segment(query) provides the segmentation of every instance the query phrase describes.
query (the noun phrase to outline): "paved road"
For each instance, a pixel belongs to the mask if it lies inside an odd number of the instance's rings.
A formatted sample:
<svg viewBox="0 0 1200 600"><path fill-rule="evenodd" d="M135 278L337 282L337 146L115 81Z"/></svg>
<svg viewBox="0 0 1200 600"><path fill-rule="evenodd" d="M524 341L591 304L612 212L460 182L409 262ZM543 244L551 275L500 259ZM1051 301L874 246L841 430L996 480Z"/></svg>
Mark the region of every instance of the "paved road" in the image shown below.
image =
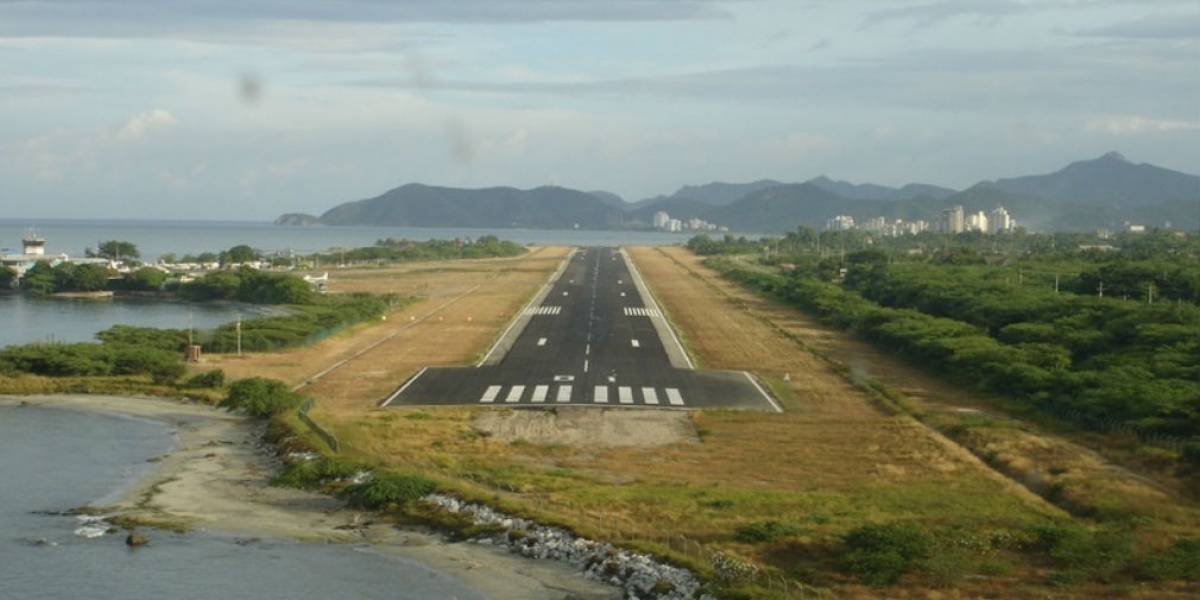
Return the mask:
<svg viewBox="0 0 1200 600"><path fill-rule="evenodd" d="M615 248L585 248L577 250L535 301L525 309L498 348L504 349L502 358L495 351L478 367L427 367L382 403L386 406L476 404L525 407L575 405L639 408L731 408L777 410L776 406L748 373L728 371L699 371L672 365L672 358L685 356L669 327L655 327L666 322L656 305L644 301L624 253Z"/></svg>

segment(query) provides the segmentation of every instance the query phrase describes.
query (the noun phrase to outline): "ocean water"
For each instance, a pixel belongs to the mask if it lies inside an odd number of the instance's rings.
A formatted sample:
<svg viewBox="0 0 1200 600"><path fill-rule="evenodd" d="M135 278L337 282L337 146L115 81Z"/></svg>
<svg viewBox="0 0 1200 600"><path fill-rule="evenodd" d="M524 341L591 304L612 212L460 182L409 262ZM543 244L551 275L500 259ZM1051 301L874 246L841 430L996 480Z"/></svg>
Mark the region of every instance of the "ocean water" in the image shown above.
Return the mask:
<svg viewBox="0 0 1200 600"><path fill-rule="evenodd" d="M377 227L282 227L262 222L94 220L45 219L0 219L0 248L19 252L23 237L30 231L45 239L45 253L82 256L86 250L109 240L128 241L137 246L143 262L152 262L164 254L186 255L220 251L244 244L268 254L289 251L302 255L339 248L354 248L374 245L376 241L389 238L402 238L414 240L473 238L488 235L526 245L573 245L577 246L668 245L685 243L689 235L658 232L619 231Z"/></svg>
<svg viewBox="0 0 1200 600"><path fill-rule="evenodd" d="M232 598L248 600L357 598L403 600L482 600L483 594L419 564L380 554L367 547L299 543L283 540L252 541L206 533L173 534L153 531L151 548L128 548L122 535L82 536L89 524L56 512L87 504L105 505L150 467L146 459L166 453L175 441L165 425L152 421L36 407L0 406L0 600L82 599L177 600ZM46 253L77 255L107 239L136 243L145 262L164 254L216 252L244 243L268 253L289 250L301 253L370 245L389 237L423 240L492 235L526 244L603 245L666 245L685 242L686 237L664 233L506 230L456 230L356 227L285 228L263 223L38 220L0 219L0 248L19 249L22 237L31 229L46 240ZM41 341L90 341L97 332L118 323L159 327L210 327L238 318L238 309L171 302L95 301L0 296L0 346Z"/></svg>
<svg viewBox="0 0 1200 600"><path fill-rule="evenodd" d="M310 544L280 540L250 540L199 532L177 534L148 530L151 546L133 549L124 544L124 534L85 537L87 522L57 512L87 504L103 506L152 467L146 460L172 449L175 440L166 426L154 421L38 407L0 406L0 600L82 599L209 600L220 597L247 600L362 598L400 600L482 600L484 595L447 576L408 561L380 554L364 546Z"/></svg>
<svg viewBox="0 0 1200 600"><path fill-rule="evenodd" d="M19 295L0 295L0 321L6 324L0 328L0 347L39 342L95 342L95 334L118 324L132 325L157 328L207 330L239 318L249 318L260 314L252 307L241 307L224 304L209 304L121 298L94 300L78 298L38 298Z"/></svg>

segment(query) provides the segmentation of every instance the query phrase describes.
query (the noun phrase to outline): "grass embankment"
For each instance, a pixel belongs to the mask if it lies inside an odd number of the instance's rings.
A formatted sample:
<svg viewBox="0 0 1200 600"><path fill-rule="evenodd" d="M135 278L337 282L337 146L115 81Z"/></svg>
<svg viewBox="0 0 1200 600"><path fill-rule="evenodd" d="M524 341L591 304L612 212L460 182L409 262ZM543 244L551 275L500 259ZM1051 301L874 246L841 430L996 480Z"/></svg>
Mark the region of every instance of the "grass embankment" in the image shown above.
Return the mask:
<svg viewBox="0 0 1200 600"><path fill-rule="evenodd" d="M1089 578L1088 568L1057 539L1078 534L1071 516L985 466L979 459L883 404L803 345L826 343L836 334L815 329L802 315L726 283L683 250L638 249L632 253L659 300L673 318L693 356L705 367L754 370L777 393L787 410L783 415L717 411L692 414L698 438L660 447L612 447L491 439L472 426L476 416L486 410L474 407L377 409L377 402L424 365L473 363L558 265L566 250L545 250L519 260L427 265L340 277L341 287L426 295L427 299L381 322L300 351L245 360L211 356L232 378L255 375L279 378L298 385L330 363L349 361L303 388L320 401L310 415L339 438L345 459L435 479L442 487L513 512L564 525L587 537L617 538L706 570L708 551L720 549L752 561L781 576L828 588L843 598L926 594L932 586L953 586L963 596L1041 597L1050 585ZM847 534L878 523L893 527L896 547L914 548L916 568L886 564L886 553L847 552ZM912 569L885 592L861 584L857 578L884 582ZM1078 592L1055 589L1060 596L1092 596L1094 583L1078 583ZM917 544L901 535L915 529L928 535ZM874 529L849 540L869 546ZM366 344L379 344L367 353L352 359ZM1089 538L1086 552L1099 552Z"/></svg>
<svg viewBox="0 0 1200 600"><path fill-rule="evenodd" d="M690 415L697 435L666 446L575 445L490 437L475 427L476 417L490 409L472 407L379 409L377 403L424 365L473 364L566 256L567 249L543 249L516 259L421 264L332 274L331 289L424 296L424 300L391 314L386 321L357 325L303 350L251 356L208 355L200 369L222 368L230 380L254 376L281 379L319 400L309 415L339 439L343 461L430 478L445 489L517 514L564 525L584 536L616 540L690 564L706 575L709 551L720 550L756 563L777 576L824 588L836 598L923 597L1083 598L1101 596L1153 597L1195 591L1175 584L1105 585L1111 559L1126 544L1145 545L1141 537L1094 537L1090 522L1076 518L987 467L982 461L855 384L883 371L867 354L835 355L846 340L789 308L723 280L682 249L633 249L631 254L695 358L703 367L753 370L782 400L785 414L710 411ZM1179 531L1196 531L1193 521L1167 503L1168 521ZM924 402L924 388L892 385L904 403ZM747 585L744 597L782 597L760 585Z"/></svg>

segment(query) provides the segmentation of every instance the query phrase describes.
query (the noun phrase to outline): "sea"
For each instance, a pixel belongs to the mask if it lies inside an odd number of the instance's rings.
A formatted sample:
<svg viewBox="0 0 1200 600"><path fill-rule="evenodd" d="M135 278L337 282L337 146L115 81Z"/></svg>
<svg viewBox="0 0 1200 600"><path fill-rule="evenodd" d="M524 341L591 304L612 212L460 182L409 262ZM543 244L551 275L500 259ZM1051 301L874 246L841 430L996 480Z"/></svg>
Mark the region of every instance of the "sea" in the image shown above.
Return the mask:
<svg viewBox="0 0 1200 600"><path fill-rule="evenodd" d="M249 600L354 598L404 600L483 600L485 594L420 564L380 553L367 546L317 544L275 539L251 540L204 532L180 534L154 532L152 547L129 548L121 535L96 535L96 524L64 513L69 508L110 503L151 467L147 460L166 453L177 443L167 426L156 421L62 409L0 405L0 600L82 599L175 600L234 598ZM302 253L365 246L390 237L418 240L468 238L490 235L530 245L671 245L688 239L674 234L635 232L428 229L369 227L290 228L251 222L102 221L0 219L0 246L19 250L23 236L31 232L46 240L46 253L77 256L107 240L133 242L146 262L168 253L179 255L218 252L243 243L267 253L287 251ZM245 316L244 309L172 302L68 300L0 296L0 346L50 341L92 341L96 333L117 323L157 327L211 327Z"/></svg>

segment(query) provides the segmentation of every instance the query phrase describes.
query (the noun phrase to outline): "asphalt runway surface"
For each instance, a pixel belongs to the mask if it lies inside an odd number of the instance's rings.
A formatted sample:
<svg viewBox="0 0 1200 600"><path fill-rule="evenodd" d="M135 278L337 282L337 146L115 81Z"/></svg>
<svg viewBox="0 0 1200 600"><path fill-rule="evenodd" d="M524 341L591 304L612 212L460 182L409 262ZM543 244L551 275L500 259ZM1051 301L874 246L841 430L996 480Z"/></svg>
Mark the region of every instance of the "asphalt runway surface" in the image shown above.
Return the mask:
<svg viewBox="0 0 1200 600"><path fill-rule="evenodd" d="M643 293L644 286L623 252L615 248L578 248L523 312L478 367L426 367L381 403L385 406L442 405L488 405L528 408L532 407L579 406L663 409L692 409L715 408L779 411L778 406L748 372L694 370L658 306Z"/></svg>

